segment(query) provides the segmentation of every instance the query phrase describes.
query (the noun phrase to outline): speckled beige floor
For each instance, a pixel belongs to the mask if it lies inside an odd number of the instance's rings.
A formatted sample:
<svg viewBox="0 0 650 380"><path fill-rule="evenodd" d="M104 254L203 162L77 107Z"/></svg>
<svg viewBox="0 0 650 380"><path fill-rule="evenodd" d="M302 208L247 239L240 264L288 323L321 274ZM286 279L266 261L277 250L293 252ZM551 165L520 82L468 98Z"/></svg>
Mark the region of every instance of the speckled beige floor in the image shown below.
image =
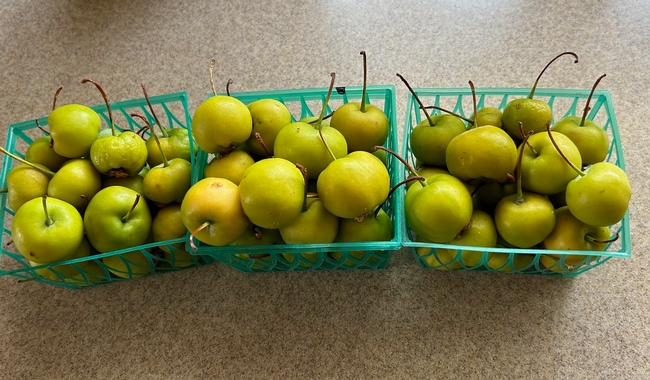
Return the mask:
<svg viewBox="0 0 650 380"><path fill-rule="evenodd" d="M207 73L210 58L217 57L216 78L234 78L233 91L244 91L327 86L331 70L338 72L338 85L361 85L359 50L368 51L370 83L397 85L399 123L403 124L405 89L394 75L399 71L417 87L465 87L469 79L484 87L529 87L543 64L557 53L571 49L580 55L579 65L559 64L548 71L539 87L588 88L602 72L608 75L599 88L612 92L634 196L630 210L633 258L611 261L572 280L536 276L447 273L420 269L407 251L397 252L390 269L371 272L335 272L246 275L220 264L80 291L71 291L36 283L17 284L13 278L0 278L0 379L33 379L338 378L461 378L615 378L644 379L650 377L648 265L648 170L649 153L647 87L650 82L650 5L643 1L567 2L460 1L456 2L395 1L246 1L32 1L4 0L0 6L0 124L3 146L8 124L48 114L54 89L63 84L65 102L100 103L95 89L77 84L86 75L103 83L112 101L140 97L139 83L146 83L151 95L186 90L193 110L210 90Z"/></svg>

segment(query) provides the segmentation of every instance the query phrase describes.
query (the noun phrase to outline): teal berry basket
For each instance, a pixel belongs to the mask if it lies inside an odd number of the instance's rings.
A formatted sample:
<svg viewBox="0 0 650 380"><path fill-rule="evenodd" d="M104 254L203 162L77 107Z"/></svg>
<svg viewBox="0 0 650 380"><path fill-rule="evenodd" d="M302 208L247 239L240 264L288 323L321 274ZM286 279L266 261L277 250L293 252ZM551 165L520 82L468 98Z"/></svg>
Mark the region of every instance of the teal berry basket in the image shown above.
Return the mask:
<svg viewBox="0 0 650 380"><path fill-rule="evenodd" d="M347 243L254 245L242 246L210 246L195 240L197 250L193 251L188 244L185 249L198 256L209 256L227 265L244 272L271 272L317 270L340 270L359 269L374 270L386 268L390 262L394 251L401 248L402 234L404 230L402 217L403 199L400 188L392 194L382 208L393 221L393 238L389 241L378 241ZM245 104L261 99L275 99L285 104L292 114L292 121L320 114L328 89L323 88L271 91L230 93ZM398 140L396 115L395 87L389 86L367 86L366 101L382 109L390 121L389 136L384 146L396 152L398 148ZM327 109L327 113L350 101L361 101L362 87L337 87L331 96ZM400 182L403 174L396 159L388 154L387 163L392 187ZM198 173L202 173L205 166L213 156L199 149L197 156Z"/></svg>
<svg viewBox="0 0 650 380"><path fill-rule="evenodd" d="M631 258L631 247L629 217L628 211L620 222L610 227L611 238L619 237L613 242L609 242L605 251L549 250L538 247L527 249L500 247L493 248L483 247L469 247L456 245L427 243L416 241L416 235L404 221L404 246L409 247L413 255L421 267L442 270L466 270L534 274L567 277L574 277L598 266L615 257L622 258ZM587 119L592 120L604 128L610 140L609 150L606 160L625 170L624 158L615 114L611 97L608 91L594 91ZM585 90L553 89L538 88L535 93L535 98L545 100L553 111L552 125L565 116L581 116L590 91ZM471 89L421 88L414 90L425 106L435 105L450 110L463 116L470 116L473 112ZM503 110L509 101L516 98L523 98L529 95L530 89L520 88L477 88L477 109L490 106ZM413 95L409 94L407 102L402 153L411 165L417 165L409 143L409 137L412 130L425 117ZM402 167L403 175L408 176L408 171Z"/></svg>
<svg viewBox="0 0 650 380"><path fill-rule="evenodd" d="M197 257L184 252L186 237L158 242L154 242L126 249L71 259L55 263L31 266L28 260L13 248L10 225L15 212L7 206L7 193L1 193L0 200L4 221L0 259L0 276L13 276L21 282L34 281L56 286L73 289L130 280L153 274L162 273L204 265L214 261L209 257ZM186 128L190 136L191 117L188 111L188 98L186 92L181 92L150 97L150 101L164 128ZM133 112L145 116L154 127L154 117L150 113L145 98L111 103L115 127L121 131L128 130L137 131L144 127L129 117ZM23 158L28 147L35 139L45 136L44 132L38 128L35 120L13 124L8 128L6 150ZM0 188L6 188L7 173L19 163L5 155L0 178ZM105 104L90 107L98 113L108 126L109 118ZM40 117L37 122L47 129L47 117ZM195 156L191 156L191 162L194 167ZM190 138L191 150L194 144ZM144 133L150 134L148 130Z"/></svg>

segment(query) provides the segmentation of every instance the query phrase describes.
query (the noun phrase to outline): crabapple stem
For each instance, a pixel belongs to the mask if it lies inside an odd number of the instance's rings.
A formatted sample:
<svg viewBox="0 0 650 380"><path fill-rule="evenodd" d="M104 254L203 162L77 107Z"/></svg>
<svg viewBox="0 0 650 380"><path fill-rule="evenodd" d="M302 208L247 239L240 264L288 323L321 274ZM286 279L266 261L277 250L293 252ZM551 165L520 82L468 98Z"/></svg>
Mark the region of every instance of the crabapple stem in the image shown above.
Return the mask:
<svg viewBox="0 0 650 380"><path fill-rule="evenodd" d="M610 243L617 241L619 239L620 235L618 232L615 237L610 239L604 240L602 240L596 239L589 235L586 235L585 238L587 240L594 243L599 243L603 244Z"/></svg>
<svg viewBox="0 0 650 380"><path fill-rule="evenodd" d="M221 158L225 157L226 156L231 153L232 153L232 151L236 150L238 146L232 144L222 150L217 156Z"/></svg>
<svg viewBox="0 0 650 380"><path fill-rule="evenodd" d="M85 194L81 194L80 197L80 198L84 199L85 202L83 207L81 211L80 209L81 214L83 215L83 214L87 208L88 204L89 204L90 200Z"/></svg>
<svg viewBox="0 0 650 380"><path fill-rule="evenodd" d="M449 114L457 117L473 125L475 125L475 121L461 115L448 110L438 106L432 105L434 106L426 106L425 108L427 109L432 108L430 109L435 109Z"/></svg>
<svg viewBox="0 0 650 380"><path fill-rule="evenodd" d="M538 153L529 142L526 138L525 142L525 146L527 146L533 153L537 158L539 155ZM522 136L522 140L525 136L525 133L523 129L523 125L522 122L519 122L518 124L520 135Z"/></svg>
<svg viewBox="0 0 650 380"><path fill-rule="evenodd" d="M46 199L49 197L47 195L43 195L42 198L43 207L45 216L45 225L49 227L50 226L54 223L50 216L49 215L47 207L47 203Z"/></svg>
<svg viewBox="0 0 650 380"><path fill-rule="evenodd" d="M303 207L302 210L305 211L307 210L307 201L308 187L309 189L308 182L308 173L306 168L302 165L298 163L294 164L301 172L302 173L305 185L304 189L305 195L303 203Z"/></svg>
<svg viewBox="0 0 650 380"><path fill-rule="evenodd" d="M366 53L365 51L361 51L360 53L363 57L363 84L362 97L360 107L360 111L365 113L366 111L366 104L367 72L367 62Z"/></svg>
<svg viewBox="0 0 650 380"><path fill-rule="evenodd" d="M190 244L191 248L195 251L199 250L198 249L194 242L194 237L202 230L210 225L211 223L210 221L206 221L199 226L194 230L191 233L189 239Z"/></svg>
<svg viewBox="0 0 650 380"><path fill-rule="evenodd" d="M63 88L63 86L60 86L55 92L53 100L52 109L53 111L56 107L56 103L57 103L58 96L62 90Z"/></svg>
<svg viewBox="0 0 650 380"><path fill-rule="evenodd" d="M376 145L371 148L371 152L373 152L377 150L382 150L392 155L402 162L407 168L410 172L412 177L418 177L419 175L415 169L402 157L396 153L389 149L382 146ZM419 181L421 182L422 186L426 186L426 181L423 179Z"/></svg>
<svg viewBox="0 0 650 380"><path fill-rule="evenodd" d="M128 222L129 219L132 213L139 202L141 195L138 193L135 198L134 202L131 207L130 209L124 217L122 217L121 221L124 223Z"/></svg>
<svg viewBox="0 0 650 380"><path fill-rule="evenodd" d="M324 116L326 112L328 103L331 96L335 80L336 75L333 71L330 75L331 75L331 80L327 95L324 102L317 124L315 127L318 128L320 138L326 148L332 159L334 162L336 159L336 157L327 143L322 133L322 121Z"/></svg>
<svg viewBox="0 0 650 380"><path fill-rule="evenodd" d="M584 125L588 112L590 109L589 105L594 92L596 88L599 83L606 75L605 73L598 78L594 84L590 93L587 100L581 120L580 125L580 126L584 126Z"/></svg>
<svg viewBox="0 0 650 380"><path fill-rule="evenodd" d="M379 212L388 199L390 199L391 196L394 192L396 190L402 185L416 180L420 181L424 181L425 179L424 177L420 176L412 176L401 181L393 187L390 190L385 200L377 207L373 213L375 218L376 218Z"/></svg>
<svg viewBox="0 0 650 380"><path fill-rule="evenodd" d="M522 184L522 174L521 176L522 169L522 165L523 153L524 149L520 149L518 157L517 176L517 197L514 203L518 205L524 204L525 200L523 193ZM524 136L523 144L526 144L528 139L535 131L530 130L529 133Z"/></svg>
<svg viewBox="0 0 650 380"><path fill-rule="evenodd" d="M574 63L578 63L578 57L575 53L571 52L563 52L552 59L543 69L540 73L535 81L530 93L528 97L529 99L533 99L533 96L539 81L541 77L548 67L555 61L559 58L565 55L570 55L574 57Z"/></svg>
<svg viewBox="0 0 650 380"><path fill-rule="evenodd" d="M45 134L50 137L49 146L49 148L53 148L54 143L54 139L51 136L50 132L49 132L42 127L39 122L38 119L34 119L35 123L35 124L37 127L39 129Z"/></svg>
<svg viewBox="0 0 650 380"><path fill-rule="evenodd" d="M35 124L39 130L40 130L45 134L49 136L50 134L50 132L44 129L40 124L38 120L39 119L34 119L35 123Z"/></svg>
<svg viewBox="0 0 650 380"><path fill-rule="evenodd" d="M330 113L326 115L321 119L324 120L325 120L332 117L333 115L333 113ZM318 119L310 121L307 123L312 124L316 123L320 120Z"/></svg>
<svg viewBox="0 0 650 380"><path fill-rule="evenodd" d="M479 182L479 184L475 186L471 193L472 198L481 188L487 184L486 182Z"/></svg>
<svg viewBox="0 0 650 380"><path fill-rule="evenodd" d="M159 127L164 138L169 136L167 132L165 131L156 114L151 103L147 92L144 84L141 84L145 99L147 103L153 117L156 123Z"/></svg>
<svg viewBox="0 0 650 380"><path fill-rule="evenodd" d="M139 114L134 113L129 115L132 117L137 117L141 119L146 125L146 126L151 132L153 138L154 138L157 145L160 151L164 167L168 167L169 163L166 157L165 153L162 148L160 141L153 128L147 119L143 116Z"/></svg>
<svg viewBox="0 0 650 380"><path fill-rule="evenodd" d="M41 167L38 166L12 153L1 147L0 148L0 152L14 159L31 167L44 173L45 174L53 177L56 173L48 169Z"/></svg>
<svg viewBox="0 0 650 380"><path fill-rule="evenodd" d="M478 118L477 111L477 104L476 93L475 88L473 83L470 79L469 81L469 85L471 89L473 104L473 110L474 114L473 127L476 127Z"/></svg>
<svg viewBox="0 0 650 380"><path fill-rule="evenodd" d="M552 135L550 126L550 122L547 122L546 129L550 139L552 143L560 155L568 165L576 171L581 177L585 175L585 173L579 168L570 161L564 154L554 139Z"/></svg>
<svg viewBox="0 0 650 380"><path fill-rule="evenodd" d="M230 85L234 83L232 78L229 78L226 84L226 92L227 96L230 96Z"/></svg>
<svg viewBox="0 0 650 380"><path fill-rule="evenodd" d="M256 140L258 141L265 152L270 159L272 156L267 146L264 141L259 132L255 132L254 137L255 135Z"/></svg>
<svg viewBox="0 0 650 380"><path fill-rule="evenodd" d="M254 235L257 239L261 239L263 236L263 232L260 227L255 227L254 230Z"/></svg>
<svg viewBox="0 0 650 380"><path fill-rule="evenodd" d="M81 82L81 83L85 83L90 82L95 85L100 92L101 93L106 105L108 114L109 114L110 128L111 126L112 135L114 136L116 135L113 120L112 111L106 93L100 84L93 80L88 78L83 78Z"/></svg>
<svg viewBox="0 0 650 380"><path fill-rule="evenodd" d="M428 121L430 126L434 126L433 119L432 121L431 117L427 111L423 104L419 98L415 93L415 92L406 80L401 74L397 73L396 75L400 78L407 87L416 100L420 107L424 113Z"/></svg>
<svg viewBox="0 0 650 380"><path fill-rule="evenodd" d="M210 67L209 70L209 75L211 87L214 95L216 96L217 94L214 82L213 75L213 71L216 64L216 60L213 58L211 61Z"/></svg>
<svg viewBox="0 0 650 380"><path fill-rule="evenodd" d="M150 129L146 126L145 127L141 127L136 133L137 134L145 141L144 132Z"/></svg>

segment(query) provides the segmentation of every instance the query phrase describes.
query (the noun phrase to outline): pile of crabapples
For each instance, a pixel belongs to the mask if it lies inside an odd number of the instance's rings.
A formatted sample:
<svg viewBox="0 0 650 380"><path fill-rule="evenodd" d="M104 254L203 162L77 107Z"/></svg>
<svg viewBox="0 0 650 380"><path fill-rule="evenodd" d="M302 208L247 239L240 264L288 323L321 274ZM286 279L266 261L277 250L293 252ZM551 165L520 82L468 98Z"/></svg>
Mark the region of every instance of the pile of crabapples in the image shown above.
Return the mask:
<svg viewBox="0 0 650 380"><path fill-rule="evenodd" d="M626 213L631 196L631 188L625 172L614 164L606 161L610 142L603 128L586 118L592 94L603 75L595 82L581 117L569 116L552 125L552 110L546 102L533 98L536 86L542 74L550 64L560 57L569 55L579 61L575 53L567 52L556 56L540 73L528 97L511 100L502 111L491 106L476 110L476 95L471 81L474 106L472 117L466 119L448 111L431 117L406 81L402 78L426 116L411 132L408 141L418 169L410 168L412 175L426 178L411 184L405 195L405 214L407 223L419 242L448 244L489 248L494 247L602 251L612 240L609 227L621 221ZM482 251L437 249L435 256L430 248L421 247L416 250L429 266L441 269L487 266L495 270L514 271L529 266L536 255L516 254L513 264L508 264L508 253L486 253L487 258ZM551 271L570 271L596 257L586 255L565 255L563 265L557 264L563 254L540 255L540 263Z"/></svg>
<svg viewBox="0 0 650 380"><path fill-rule="evenodd" d="M89 257L98 253L128 250L124 254L101 257L104 268L94 259L80 260L75 264L47 266L35 270L38 274L48 279L82 285L105 281L107 275L123 278L135 278L150 273L159 262L164 260L173 267L188 267L197 261L188 253L183 251L184 244L162 245L148 256L138 247L148 243L161 242L184 237L187 231L183 226L180 215L180 203L191 186L191 147L188 130L184 128L162 128L142 84L142 90L160 130L156 134L146 118L138 114L132 114L134 125L143 120L153 136L147 140L132 130L120 131L114 124L110 105L102 86L90 79L83 79L81 83L93 83L103 96L110 119L109 128L102 129L101 117L92 108L79 104L56 105L61 88L56 91L52 111L47 117L49 132L39 125L46 136L34 140L27 149L24 159L2 148L2 152L23 163L12 168L7 175L7 207L16 213L12 219L11 232L14 246L33 266Z"/></svg>
<svg viewBox="0 0 650 380"><path fill-rule="evenodd" d="M596 258L593 254L558 255L555 251L602 251L618 236L612 237L609 229L626 216L632 190L624 170L607 161L611 143L605 130L587 117L593 92L604 75L595 82L581 117L571 115L555 123L550 105L533 97L538 81L548 66L563 55L578 57L569 51L554 57L539 74L527 98L511 100L504 108L478 107L472 81L474 112L469 119L434 106L441 112L432 116L403 77L398 74L414 96L426 118L410 131L408 142L416 168L385 147L392 126L383 110L367 102L366 55L363 51L363 91L360 102L347 102L326 116L335 78L334 72L319 115L295 121L285 103L267 97L245 104L232 95L217 95L212 75L214 59L209 70L213 95L198 106L192 117L191 137L186 128L163 128L142 85L154 124L140 114L130 114L130 123L150 132L147 140L131 129L122 131L114 125L111 107L103 88L92 79L81 80L96 85L106 104L110 128L101 129L101 117L90 108L79 104L56 105L60 89L55 94L47 135L32 142L23 158L0 148L2 152L21 162L7 173L7 205L14 213L10 232L16 249L33 265L56 264L36 270L39 276L81 284L106 280L106 275L132 279L150 273L160 261L179 268L197 263L196 252L185 252L185 244L171 245L161 243L189 235L189 246L196 251L202 246L255 246L383 241L393 240L393 221L383 208L396 187L406 184L404 216L418 242L474 247L462 250L421 247L416 251L432 268L449 269L488 267L502 271L516 271L529 266L536 256L549 271L571 270ZM303 267L313 267L325 257L317 252L281 253L278 258ZM393 154L408 167L410 177L391 188L387 153ZM367 252L329 252L325 258L346 267L359 267ZM124 250L126 254L101 256L101 267L96 260L82 260L73 265L55 265L61 261ZM243 259L270 261L270 255L253 249L250 254L236 254ZM488 251L493 247L522 249L511 261L508 254ZM160 242L160 252L145 253L140 246ZM554 251L539 256L524 253L526 249L546 249ZM191 171L202 170L194 184Z"/></svg>
<svg viewBox="0 0 650 380"><path fill-rule="evenodd" d="M384 152L371 149L386 143L391 125L383 110L366 102L366 54L362 52L364 69L364 85L361 102L349 102L334 110L329 121L325 116L336 75L331 73L331 82L319 116L293 121L290 111L282 102L267 97L246 104L229 94L217 96L212 75L214 59L210 69L210 78L214 95L200 104L193 115L192 133L197 145L208 154L209 162L205 162L203 178L191 187L180 206L184 224L191 233L189 245L198 250L195 239L208 246L291 244L323 244L337 242L387 241L393 238L393 222L382 208L389 196L391 182ZM312 266L320 256L314 251L299 254L283 253L282 258L292 264L298 259L303 267ZM345 260L343 266L357 265L340 252L331 252L328 258L336 261ZM269 260L269 254L238 254L239 258ZM363 257L365 252L349 252L356 259Z"/></svg>

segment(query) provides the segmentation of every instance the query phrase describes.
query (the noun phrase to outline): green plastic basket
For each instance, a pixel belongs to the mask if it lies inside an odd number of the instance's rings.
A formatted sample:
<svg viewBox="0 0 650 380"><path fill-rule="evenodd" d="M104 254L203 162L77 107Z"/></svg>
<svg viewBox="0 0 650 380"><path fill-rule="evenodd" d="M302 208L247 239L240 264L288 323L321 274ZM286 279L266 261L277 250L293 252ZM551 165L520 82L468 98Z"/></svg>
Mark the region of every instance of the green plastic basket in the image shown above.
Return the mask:
<svg viewBox="0 0 650 380"><path fill-rule="evenodd" d="M606 262L613 257L630 258L631 251L629 212L620 222L610 227L612 238L619 234L619 239L608 245L606 251L564 251L541 249L528 249L469 247L455 245L415 242L416 235L404 221L403 245L410 248L415 258L421 267L442 270L468 270L533 274L573 277ZM610 94L606 91L595 91L591 103L588 119L593 120L605 129L611 140L607 160L625 170L624 158L616 119ZM547 101L553 111L554 119L552 123L566 116L581 115L590 91L586 90L552 89L537 88L535 98ZM447 109L464 116L472 115L472 97L470 89L421 88L414 90L425 106L434 105ZM527 97L531 89L521 88L476 88L478 109L487 106L496 107L502 110L511 99ZM424 117L412 94L408 94L402 154L414 166L415 160L409 144L409 137L412 130ZM475 265L467 266L462 259L462 250L482 253L480 260L476 260ZM545 255L558 255L560 260L546 268L540 260ZM500 255L500 265L487 266L488 259L496 254ZM403 175L408 176L407 170L402 167ZM564 262L570 257L571 266ZM588 256L576 260L577 256Z"/></svg>
<svg viewBox="0 0 650 380"><path fill-rule="evenodd" d="M225 264L244 272L260 272L353 269L384 269L389 265L393 252L401 248L402 234L404 230L402 214L403 196L399 190L394 192L384 206L384 210L393 220L393 238L389 241L377 241L356 243L304 244L298 245L292 244L245 246L210 246L196 241L198 251L192 251L188 243L187 250L199 256L209 256ZM231 93L246 105L258 99L274 99L284 103L291 112L293 121L319 114L327 94L327 88ZM385 146L394 151L398 150L398 142L395 101L395 86L368 86L366 100L384 110L390 122L390 132ZM361 101L362 87L339 87L332 95L328 104L327 113L350 101ZM403 174L396 159L390 155L388 162L388 167L392 186L400 182ZM212 156L200 149L197 158L197 172L199 176L195 180L201 179L204 167ZM332 257L333 252L341 252L341 257L337 260ZM309 260L300 254L313 253ZM282 254L289 254L293 260L289 260Z"/></svg>
<svg viewBox="0 0 650 380"><path fill-rule="evenodd" d="M64 261L52 264L45 264L32 267L24 256L16 251L11 244L11 223L14 213L7 206L6 193L2 193L0 199L4 221L0 259L0 276L14 276L21 281L34 281L73 289L134 279L144 276L198 266L213 262L210 257L197 257L183 253L186 241L186 237L160 242L152 243L131 248ZM190 128L191 119L188 109L188 98L185 92L176 93L149 97L164 128ZM129 115L133 113L140 113L154 125L154 119L150 112L145 98L111 103L115 125L120 130L138 131L142 126L136 123ZM6 145L8 151L23 158L27 147L37 138L45 135L38 129L35 120L13 124L9 127ZM6 188L6 176L17 163L10 157L5 155L0 178L0 188ZM107 125L109 120L105 104L91 106L105 121ZM119 260L117 264L110 264L117 275L109 271L103 260L110 257L114 257ZM47 127L47 117L38 118L40 126ZM163 255L162 247L169 251L168 259ZM46 277L39 275L41 271L47 272ZM193 168L195 159L191 157ZM123 264L124 268L117 268ZM75 277L71 279L71 272Z"/></svg>

